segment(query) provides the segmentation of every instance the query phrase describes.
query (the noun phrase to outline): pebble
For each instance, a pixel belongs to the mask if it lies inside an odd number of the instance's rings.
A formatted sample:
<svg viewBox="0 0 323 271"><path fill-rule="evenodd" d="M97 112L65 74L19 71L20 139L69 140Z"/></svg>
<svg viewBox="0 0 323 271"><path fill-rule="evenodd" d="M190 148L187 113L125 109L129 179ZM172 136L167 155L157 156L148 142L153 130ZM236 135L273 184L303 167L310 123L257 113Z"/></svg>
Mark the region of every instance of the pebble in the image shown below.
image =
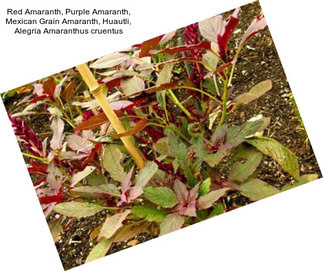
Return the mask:
<svg viewBox="0 0 323 271"><path fill-rule="evenodd" d="M134 239L130 241L127 243L128 244L126 245L131 247L136 245L140 242L136 239Z"/></svg>

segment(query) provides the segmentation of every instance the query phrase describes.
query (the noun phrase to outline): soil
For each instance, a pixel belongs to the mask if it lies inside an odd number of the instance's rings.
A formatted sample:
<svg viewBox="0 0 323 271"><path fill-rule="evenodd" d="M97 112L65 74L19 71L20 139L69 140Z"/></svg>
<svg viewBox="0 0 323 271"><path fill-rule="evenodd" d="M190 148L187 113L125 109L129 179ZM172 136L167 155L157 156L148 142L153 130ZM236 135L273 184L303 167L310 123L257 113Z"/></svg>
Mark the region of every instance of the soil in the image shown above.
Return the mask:
<svg viewBox="0 0 323 271"><path fill-rule="evenodd" d="M274 87L264 96L246 106L239 107L229 118L229 123L238 125L259 114L271 117L271 124L266 130L264 135L276 139L296 154L301 166L301 174L315 173L322 176L313 151L295 105L291 101L291 91L270 33L268 28L254 36L249 42L247 47L242 52L237 64L233 82L234 88L232 93L233 97L247 91L256 84L267 79L271 79ZM96 242L87 236L102 223L105 217L104 212L89 218L74 220L56 245L58 251L65 269L69 269L83 263ZM258 172L259 178L279 188L291 180L289 176L280 170L279 166L271 158L265 158ZM253 18L260 13L261 9L258 2L241 7L239 15L241 21L233 36L230 46L237 46L236 42L249 25ZM248 199L236 193L231 193L224 204L233 208L250 203ZM44 123L48 126L47 116L43 124L37 115L37 120L30 123L36 123L34 129L38 132L49 131L48 127L43 126ZM131 242L126 241L112 246L108 254L113 253L131 246ZM140 244L157 236L153 234L143 233L135 238ZM6 104L8 110L13 99Z"/></svg>

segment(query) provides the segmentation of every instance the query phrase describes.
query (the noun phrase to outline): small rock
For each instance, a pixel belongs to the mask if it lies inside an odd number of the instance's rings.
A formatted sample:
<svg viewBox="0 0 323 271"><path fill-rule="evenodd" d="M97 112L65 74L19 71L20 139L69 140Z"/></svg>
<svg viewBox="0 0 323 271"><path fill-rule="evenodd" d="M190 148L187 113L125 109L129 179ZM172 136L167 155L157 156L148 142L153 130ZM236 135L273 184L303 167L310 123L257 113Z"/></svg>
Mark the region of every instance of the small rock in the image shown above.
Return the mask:
<svg viewBox="0 0 323 271"><path fill-rule="evenodd" d="M136 239L134 239L130 241L127 243L128 244L126 245L131 247L136 245L140 242Z"/></svg>

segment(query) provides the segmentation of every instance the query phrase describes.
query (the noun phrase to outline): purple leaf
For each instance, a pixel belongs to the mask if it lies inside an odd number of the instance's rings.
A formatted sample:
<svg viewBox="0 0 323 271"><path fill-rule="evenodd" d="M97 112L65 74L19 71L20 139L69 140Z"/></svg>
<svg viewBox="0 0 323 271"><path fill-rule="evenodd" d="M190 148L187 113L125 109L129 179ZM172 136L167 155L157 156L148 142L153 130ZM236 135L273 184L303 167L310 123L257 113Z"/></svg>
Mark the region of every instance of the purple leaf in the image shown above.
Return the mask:
<svg viewBox="0 0 323 271"><path fill-rule="evenodd" d="M64 133L64 123L60 118L56 117L54 117L50 126L53 132L53 134L52 138L50 142L50 146L53 150L57 150L61 148L64 136L63 131Z"/></svg>
<svg viewBox="0 0 323 271"><path fill-rule="evenodd" d="M202 36L208 40L212 42L218 43L218 35L222 32L223 26L225 22L222 16L223 15L217 15L219 16L212 17L202 21L198 23L199 29Z"/></svg>
<svg viewBox="0 0 323 271"><path fill-rule="evenodd" d="M93 146L93 143L82 137L77 135L70 135L66 137L66 139L67 143L70 148L75 151L84 153L88 153L92 150Z"/></svg>
<svg viewBox="0 0 323 271"><path fill-rule="evenodd" d="M180 203L181 204L185 204L188 199L188 194L189 194L185 184L178 180L175 180L174 184L174 188L173 186L176 195Z"/></svg>
<svg viewBox="0 0 323 271"><path fill-rule="evenodd" d="M133 104L133 102L124 100L119 100L121 101L111 102L110 105L113 110L120 110L125 108Z"/></svg>
<svg viewBox="0 0 323 271"><path fill-rule="evenodd" d="M128 204L133 200L140 196L143 192L143 191L142 187L136 185L132 187L131 186L131 179L134 168L133 166L132 169L129 171L124 179L121 184L121 191L120 200L117 204L117 206L120 206L124 204Z"/></svg>
<svg viewBox="0 0 323 271"><path fill-rule="evenodd" d="M230 191L230 188L220 188L222 189L214 190L203 196L202 196L198 199L197 206L199 210L207 209L208 208L212 206L214 202L215 202L226 194L229 189Z"/></svg>
<svg viewBox="0 0 323 271"><path fill-rule="evenodd" d="M160 225L160 235L163 235L179 229L182 228L183 224L184 224L185 220L184 216L181 216L181 215L177 213L174 213L169 215L165 218L164 218Z"/></svg>
<svg viewBox="0 0 323 271"><path fill-rule="evenodd" d="M227 46L229 40L233 32L240 20L237 17L240 10L240 8L237 8L230 17L224 27L221 34L219 35L218 36L218 42L219 52L220 56L224 59L226 58L228 49Z"/></svg>
<svg viewBox="0 0 323 271"><path fill-rule="evenodd" d="M185 184L178 180L175 180L174 185L174 190L177 197L179 201L179 204L174 208L180 212L178 213L185 216L189 216L196 217L196 200L198 196L199 184L199 183L195 185L191 191L188 191Z"/></svg>
<svg viewBox="0 0 323 271"><path fill-rule="evenodd" d="M72 176L71 181L71 187L73 187L80 181L92 173L95 169L95 167L93 166L86 166L88 167L84 167L86 168L79 172L78 172Z"/></svg>
<svg viewBox="0 0 323 271"><path fill-rule="evenodd" d="M245 42L261 30L263 30L267 25L265 18L261 16L257 16L252 22L241 39L239 46L240 47L242 47Z"/></svg>

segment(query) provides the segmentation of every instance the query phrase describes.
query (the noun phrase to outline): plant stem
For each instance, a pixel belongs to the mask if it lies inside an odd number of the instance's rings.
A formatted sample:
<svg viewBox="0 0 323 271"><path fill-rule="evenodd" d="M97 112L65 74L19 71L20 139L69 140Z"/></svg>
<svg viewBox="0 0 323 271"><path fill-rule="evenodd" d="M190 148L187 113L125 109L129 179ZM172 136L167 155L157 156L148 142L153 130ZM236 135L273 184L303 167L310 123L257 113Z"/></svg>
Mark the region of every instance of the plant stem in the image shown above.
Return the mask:
<svg viewBox="0 0 323 271"><path fill-rule="evenodd" d="M214 73L213 78L214 84L216 89L216 93L220 96L221 95L219 89L217 82L216 76Z"/></svg>
<svg viewBox="0 0 323 271"><path fill-rule="evenodd" d="M22 152L22 155L27 157L30 158L38 160L43 162L48 163L48 160L46 158L42 158L37 156Z"/></svg>
<svg viewBox="0 0 323 271"><path fill-rule="evenodd" d="M182 104L177 98L176 96L170 88L168 91L167 89L167 92L175 104L182 110L185 115L187 115L188 118L193 119L192 115L190 113Z"/></svg>
<svg viewBox="0 0 323 271"><path fill-rule="evenodd" d="M225 123L227 115L227 91L228 93L227 88L227 82L224 82L224 86L222 98L222 112L220 121L217 127L217 129L223 125Z"/></svg>
<svg viewBox="0 0 323 271"><path fill-rule="evenodd" d="M187 75L190 76L191 72L191 67L188 62L189 61L184 61L184 65L186 70ZM184 45L183 37L179 37L178 40L178 45L182 46L183 45ZM182 57L185 57L185 53L183 52L181 52Z"/></svg>
<svg viewBox="0 0 323 271"><path fill-rule="evenodd" d="M163 128L167 128L171 130L172 130L185 141L188 143L190 143L189 139L177 129L171 126L166 126L161 124L155 123L149 123L145 125L148 126L150 125L159 127Z"/></svg>
<svg viewBox="0 0 323 271"><path fill-rule="evenodd" d="M209 93L197 88L188 86L176 86L176 88L190 89L191 90L196 91L200 93L205 95L214 100L220 104L222 104L222 101L221 101L217 98L213 96L210 94Z"/></svg>
<svg viewBox="0 0 323 271"><path fill-rule="evenodd" d="M237 60L242 48L241 46L237 51L235 55L234 54L232 69L231 67L230 75L227 86L230 87L231 85L234 72Z"/></svg>

